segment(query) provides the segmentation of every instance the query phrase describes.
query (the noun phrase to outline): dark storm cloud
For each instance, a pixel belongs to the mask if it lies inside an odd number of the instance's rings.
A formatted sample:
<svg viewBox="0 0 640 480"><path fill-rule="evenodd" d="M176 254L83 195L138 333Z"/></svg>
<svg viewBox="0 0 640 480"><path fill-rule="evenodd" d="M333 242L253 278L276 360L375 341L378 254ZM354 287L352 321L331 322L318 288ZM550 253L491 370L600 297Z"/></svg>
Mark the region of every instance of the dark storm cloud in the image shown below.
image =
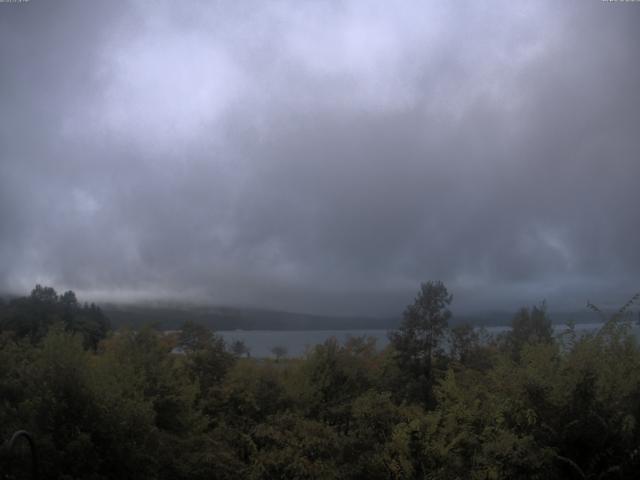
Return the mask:
<svg viewBox="0 0 640 480"><path fill-rule="evenodd" d="M618 301L637 288L640 271L639 231L640 65L636 60L640 6L601 2L528 3L522 2L465 3L419 2L391 6L386 2L100 2L32 2L0 5L0 287L21 292L39 281L101 297L131 298L166 297L320 312L381 314L398 313L424 279L443 279L455 294L458 306L492 308L547 299L556 306L582 305L586 299Z"/></svg>

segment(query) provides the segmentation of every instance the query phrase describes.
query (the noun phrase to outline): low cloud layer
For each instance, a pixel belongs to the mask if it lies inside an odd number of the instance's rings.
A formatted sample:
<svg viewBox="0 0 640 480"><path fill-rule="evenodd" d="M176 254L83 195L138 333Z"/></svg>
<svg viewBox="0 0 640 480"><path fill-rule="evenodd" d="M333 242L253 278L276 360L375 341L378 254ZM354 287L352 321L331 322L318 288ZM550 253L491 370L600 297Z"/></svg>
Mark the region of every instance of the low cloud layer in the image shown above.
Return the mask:
<svg viewBox="0 0 640 480"><path fill-rule="evenodd" d="M72 289L96 299L168 298L231 305L247 305L321 313L383 315L399 313L425 279L443 279L461 308L508 308L546 298L554 308L572 308L591 301L618 303L640 288L640 62L640 4L592 1L542 2L323 2L97 2L32 0L26 3L0 4L0 291L23 292L39 282Z"/></svg>

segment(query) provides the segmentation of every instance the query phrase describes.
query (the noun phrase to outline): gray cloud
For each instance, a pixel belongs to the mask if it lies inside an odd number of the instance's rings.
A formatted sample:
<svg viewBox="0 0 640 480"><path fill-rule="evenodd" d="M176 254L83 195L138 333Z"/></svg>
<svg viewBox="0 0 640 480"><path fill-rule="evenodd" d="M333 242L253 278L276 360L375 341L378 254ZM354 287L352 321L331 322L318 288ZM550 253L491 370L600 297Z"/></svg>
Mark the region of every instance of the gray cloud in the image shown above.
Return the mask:
<svg viewBox="0 0 640 480"><path fill-rule="evenodd" d="M383 315L400 312L424 279L443 279L454 293L459 308L496 308L547 299L558 308L582 305L586 299L617 302L639 287L640 269L639 233L640 65L637 61L640 8L635 4L596 2L510 2L476 3L409 2L395 7L386 2L127 2L105 3L33 1L0 7L0 290L23 291L40 281L101 298L163 297L317 312Z"/></svg>

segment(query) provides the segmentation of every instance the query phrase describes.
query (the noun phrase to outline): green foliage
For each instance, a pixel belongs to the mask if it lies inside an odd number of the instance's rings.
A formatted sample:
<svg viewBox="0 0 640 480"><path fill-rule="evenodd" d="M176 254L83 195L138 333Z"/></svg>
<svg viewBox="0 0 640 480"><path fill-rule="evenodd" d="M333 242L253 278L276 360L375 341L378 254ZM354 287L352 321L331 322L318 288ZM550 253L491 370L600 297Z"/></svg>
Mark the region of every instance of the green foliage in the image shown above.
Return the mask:
<svg viewBox="0 0 640 480"><path fill-rule="evenodd" d="M464 323L456 326L450 329L449 336L449 356L452 361L458 363L464 367L480 370L488 370L492 366L494 350L485 337L486 333L481 329L479 330L471 325Z"/></svg>
<svg viewBox="0 0 640 480"><path fill-rule="evenodd" d="M0 332L7 332L19 338L25 338L35 343L43 339L51 327L57 323L61 323L67 331L81 334L85 347L96 349L99 341L105 338L109 329L109 321L100 308L93 304L80 306L73 291L68 291L59 296L53 288L36 285L30 296L13 299L5 305L0 305Z"/></svg>
<svg viewBox="0 0 640 480"><path fill-rule="evenodd" d="M388 348L378 352L372 339L357 337L341 344L333 338L311 349L304 358L244 359L239 348L228 349L221 337L195 323L186 324L179 335L164 335L150 328L116 331L90 342L75 295L37 286L31 296L0 305L0 435L4 438L21 427L32 431L37 441L42 472L45 479L432 479L633 479L640 469L640 349L627 310L614 314L598 332L580 335L570 327L560 342L552 337L545 306L520 310L514 319L512 331L500 339L489 341L467 325L446 329L451 297L441 283L424 284L414 304L407 308L404 325ZM449 351L440 350L441 342L447 336Z"/></svg>
<svg viewBox="0 0 640 480"><path fill-rule="evenodd" d="M302 366L302 381L305 389L300 396L309 414L318 419L333 426L339 431L348 433L351 407L351 401L369 389L374 383L374 374L371 358L374 353L372 342L365 346L359 339L353 339L342 347L335 338L330 338L311 352Z"/></svg>
<svg viewBox="0 0 640 480"><path fill-rule="evenodd" d="M249 432L268 417L288 409L294 402L293 395L287 390L285 372L278 366L270 362L261 363L245 360L238 362L228 373L224 383L219 411L224 411L224 421L228 424L238 428L245 432Z"/></svg>
<svg viewBox="0 0 640 480"><path fill-rule="evenodd" d="M548 317L545 301L539 306L535 306L531 308L525 307L519 310L512 320L511 329L505 336L504 341L505 347L511 354L514 359L518 359L522 350L525 345L539 343L551 343L553 340L553 332L551 319Z"/></svg>
<svg viewBox="0 0 640 480"><path fill-rule="evenodd" d="M227 350L224 340L210 330L198 325L187 322L184 327L178 345L184 349L184 357L183 368L188 378L196 387L197 392L196 397L205 414L213 416L218 404L221 400L222 384L223 380L236 361L236 357Z"/></svg>
<svg viewBox="0 0 640 480"><path fill-rule="evenodd" d="M250 350L242 340L236 340L232 343L231 347L231 351L238 357L240 357L245 356L250 357Z"/></svg>
<svg viewBox="0 0 640 480"><path fill-rule="evenodd" d="M448 308L452 300L452 296L441 281L423 283L413 303L406 308L402 324L399 330L390 334L390 340L395 351L395 358L401 371L406 375L403 381L406 398L415 401L422 401L427 405L432 405L433 401L432 391L434 383L434 357L441 354L440 348L451 314Z"/></svg>
<svg viewBox="0 0 640 480"><path fill-rule="evenodd" d="M299 414L287 413L270 417L256 428L253 438L257 451L254 457L248 478L253 479L334 479L340 477L337 463L340 453L338 434L330 427L323 423L305 418Z"/></svg>

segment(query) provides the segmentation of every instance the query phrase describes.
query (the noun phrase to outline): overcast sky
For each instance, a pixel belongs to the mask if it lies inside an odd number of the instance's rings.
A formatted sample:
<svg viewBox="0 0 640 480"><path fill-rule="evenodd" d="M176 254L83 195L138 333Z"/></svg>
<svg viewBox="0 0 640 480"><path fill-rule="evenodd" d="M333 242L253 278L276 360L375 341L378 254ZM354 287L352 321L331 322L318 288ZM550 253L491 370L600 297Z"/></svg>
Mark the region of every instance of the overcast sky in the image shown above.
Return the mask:
<svg viewBox="0 0 640 480"><path fill-rule="evenodd" d="M38 282L78 292L81 298L130 300L157 298L335 314L387 315L401 312L424 280L442 279L453 293L457 309L511 308L547 299L553 309L622 302L640 288L640 3L582 1L393 2L368 0L344 2L259 1L35 1L0 4L0 291L26 293Z"/></svg>

